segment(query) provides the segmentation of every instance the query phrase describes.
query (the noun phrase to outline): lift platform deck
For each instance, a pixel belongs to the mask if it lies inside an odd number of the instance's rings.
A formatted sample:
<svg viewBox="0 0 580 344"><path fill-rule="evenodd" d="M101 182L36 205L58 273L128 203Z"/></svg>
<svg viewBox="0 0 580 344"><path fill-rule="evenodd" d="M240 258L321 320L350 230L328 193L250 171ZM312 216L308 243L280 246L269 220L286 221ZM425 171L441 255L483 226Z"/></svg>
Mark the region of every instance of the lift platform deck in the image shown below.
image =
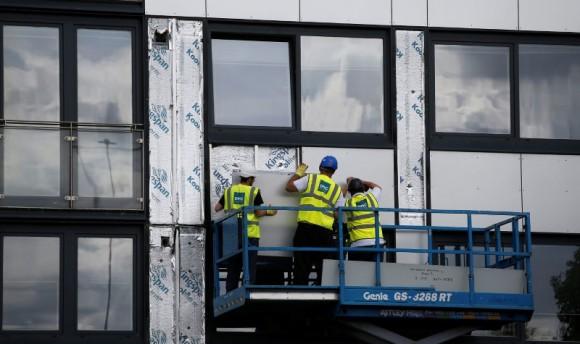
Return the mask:
<svg viewBox="0 0 580 344"><path fill-rule="evenodd" d="M214 261L213 310L216 317L243 319L262 312L267 317L275 314L297 312L306 316L330 317L337 319L379 321L386 318L393 320L431 319L448 323L479 321L498 324L529 320L533 312L533 299L531 279L531 226L529 213L489 211L379 208L368 208L375 214L375 233L413 233L422 235L424 247L381 247L377 239L373 248L353 248L345 245L346 230L342 223L346 212L355 208L338 208L338 222L336 247L294 247L288 246L252 247L248 245L245 213L259 209L297 212L299 207L272 207L247 207L214 223L213 241ZM262 253L307 251L324 253L328 258L324 260L321 285L292 285L291 280L291 259L283 281L278 284L250 284L249 273L244 273L239 288L226 292L223 281L230 261L236 257L242 257L244 272L249 271L249 251ZM461 218L464 225L411 225L378 223L380 213L395 219L401 216L425 215L432 220L443 216ZM460 249L447 249L434 246L434 236L439 232L453 232L465 238L465 245ZM376 253L376 262L349 261L347 254L354 251ZM383 261L382 255L417 255L419 264ZM466 266L445 266L445 255L462 257ZM312 211L329 210L308 208Z"/></svg>

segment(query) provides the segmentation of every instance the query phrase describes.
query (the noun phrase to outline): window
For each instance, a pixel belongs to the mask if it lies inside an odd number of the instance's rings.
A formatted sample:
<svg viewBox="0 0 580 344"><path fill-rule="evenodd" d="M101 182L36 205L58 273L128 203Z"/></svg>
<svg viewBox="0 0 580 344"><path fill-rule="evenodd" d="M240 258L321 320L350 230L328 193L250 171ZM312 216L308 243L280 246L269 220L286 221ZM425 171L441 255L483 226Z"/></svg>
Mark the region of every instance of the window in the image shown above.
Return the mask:
<svg viewBox="0 0 580 344"><path fill-rule="evenodd" d="M136 52L140 46L138 24L122 20L114 21L99 20L93 27L85 17L80 24L73 18L53 23L44 17L42 24L23 22L0 23L2 52L2 99L0 113L0 206L94 209L143 209L143 130L139 88L140 70Z"/></svg>
<svg viewBox="0 0 580 344"><path fill-rule="evenodd" d="M0 255L2 259L0 266L0 304L2 308L0 315L0 343L15 338L16 332L23 343L30 336L30 342L63 342L96 341L91 336L107 335L106 343L143 343L144 337L143 286L147 286L143 262L143 225L101 226L85 224L78 226L45 224L41 227L21 224L16 225L4 224L0 230Z"/></svg>
<svg viewBox="0 0 580 344"><path fill-rule="evenodd" d="M392 137L389 133L390 128L389 87L390 79L385 76L390 64L388 32L383 30L332 29L280 26L241 25L209 23L210 45L210 101L208 105L210 116L209 139L212 144L241 144L318 145L353 147L392 147Z"/></svg>
<svg viewBox="0 0 580 344"><path fill-rule="evenodd" d="M537 153L553 153L580 154L580 119L577 115L580 110L580 43L577 38L566 36L495 34L468 34L441 32L432 32L428 67L433 71L429 80L429 104L432 114L429 118L432 149Z"/></svg>

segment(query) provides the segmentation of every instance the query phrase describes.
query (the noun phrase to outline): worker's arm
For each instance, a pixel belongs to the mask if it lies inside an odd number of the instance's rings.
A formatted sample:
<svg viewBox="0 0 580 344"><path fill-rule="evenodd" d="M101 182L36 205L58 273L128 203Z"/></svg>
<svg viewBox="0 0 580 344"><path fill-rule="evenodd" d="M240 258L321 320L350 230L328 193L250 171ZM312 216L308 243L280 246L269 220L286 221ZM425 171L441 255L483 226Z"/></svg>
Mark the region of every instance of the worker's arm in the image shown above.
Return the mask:
<svg viewBox="0 0 580 344"><path fill-rule="evenodd" d="M379 185L373 182L369 181L362 181L363 185L368 189L372 189L377 188L381 189L383 188Z"/></svg>
<svg viewBox="0 0 580 344"><path fill-rule="evenodd" d="M266 210L258 209L254 211L254 214L258 217L269 216L273 216L277 214L277 210L270 210L272 209ZM258 193L254 202L254 206L260 206L264 204L260 191L258 191Z"/></svg>
<svg viewBox="0 0 580 344"><path fill-rule="evenodd" d="M215 212L218 212L224 209L224 197L223 194L219 201L215 204L214 208Z"/></svg>
<svg viewBox="0 0 580 344"><path fill-rule="evenodd" d="M304 163L300 164L295 173L288 181L285 188L287 192L298 192L300 191L296 186L294 182L297 180L301 179L306 173L306 171L308 167L309 166Z"/></svg>

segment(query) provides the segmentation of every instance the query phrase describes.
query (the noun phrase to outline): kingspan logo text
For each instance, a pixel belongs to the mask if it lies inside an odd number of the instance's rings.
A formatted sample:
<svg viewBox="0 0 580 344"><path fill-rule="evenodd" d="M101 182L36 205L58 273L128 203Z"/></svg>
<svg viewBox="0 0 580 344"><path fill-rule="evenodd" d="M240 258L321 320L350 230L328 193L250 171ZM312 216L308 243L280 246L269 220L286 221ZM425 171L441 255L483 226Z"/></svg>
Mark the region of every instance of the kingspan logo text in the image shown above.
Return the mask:
<svg viewBox="0 0 580 344"><path fill-rule="evenodd" d="M369 301L387 301L390 299L389 298L388 294L380 292L375 293L369 292L364 292L363 297L364 300Z"/></svg>

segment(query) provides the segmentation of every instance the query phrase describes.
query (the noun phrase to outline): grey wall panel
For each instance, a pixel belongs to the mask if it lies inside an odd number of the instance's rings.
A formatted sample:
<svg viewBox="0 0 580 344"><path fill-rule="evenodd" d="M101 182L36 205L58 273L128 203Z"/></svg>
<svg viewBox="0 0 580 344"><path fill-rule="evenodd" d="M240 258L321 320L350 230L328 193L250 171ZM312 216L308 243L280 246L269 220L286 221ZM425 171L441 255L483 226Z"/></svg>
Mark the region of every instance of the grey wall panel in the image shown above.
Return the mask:
<svg viewBox="0 0 580 344"><path fill-rule="evenodd" d="M580 1L576 0L519 0L520 4L519 8L520 28L522 30L554 31L573 32L580 32L580 22L579 18L580 10Z"/></svg>
<svg viewBox="0 0 580 344"><path fill-rule="evenodd" d="M147 15L161 15L170 16L193 17L204 17L206 14L205 0L145 0L145 10Z"/></svg>
<svg viewBox="0 0 580 344"><path fill-rule="evenodd" d="M217 18L250 19L272 20L285 21L299 21L299 0L246 0L242 1L236 0L206 0L207 6L207 16Z"/></svg>
<svg viewBox="0 0 580 344"><path fill-rule="evenodd" d="M430 152L431 178L431 207L438 209L464 209L510 211L521 211L521 181L520 154L457 152ZM466 216L433 216L433 224L460 225L466 225ZM501 220L501 218L488 218L478 217L474 219L474 225L488 225Z"/></svg>
<svg viewBox="0 0 580 344"><path fill-rule="evenodd" d="M427 26L427 0L392 0L392 24L395 25L418 26Z"/></svg>
<svg viewBox="0 0 580 344"><path fill-rule="evenodd" d="M428 25L434 27L449 27L472 28L494 29L517 30L518 26L518 5L517 0L430 0L428 3Z"/></svg>
<svg viewBox="0 0 580 344"><path fill-rule="evenodd" d="M346 178L350 176L372 181L382 186L383 191L379 200L380 207L393 207L395 203L394 200L394 154L392 150L367 149L333 148L311 147L302 147L302 161L309 165L309 172L317 172L321 159L327 155L334 155L338 161L338 169L332 179L342 185L346 183ZM393 223L393 217L381 215L381 221L384 223Z"/></svg>
<svg viewBox="0 0 580 344"><path fill-rule="evenodd" d="M580 213L577 208L580 203L580 185L579 181L580 161L580 156L552 155L523 155L522 164L523 206L525 211L529 211L531 215L532 231L537 232L547 232L580 233Z"/></svg>
<svg viewBox="0 0 580 344"><path fill-rule="evenodd" d="M347 0L301 0L300 5L300 20L308 22L324 22L343 23L364 24L391 25L391 4L390 0L361 0L357 1Z"/></svg>

